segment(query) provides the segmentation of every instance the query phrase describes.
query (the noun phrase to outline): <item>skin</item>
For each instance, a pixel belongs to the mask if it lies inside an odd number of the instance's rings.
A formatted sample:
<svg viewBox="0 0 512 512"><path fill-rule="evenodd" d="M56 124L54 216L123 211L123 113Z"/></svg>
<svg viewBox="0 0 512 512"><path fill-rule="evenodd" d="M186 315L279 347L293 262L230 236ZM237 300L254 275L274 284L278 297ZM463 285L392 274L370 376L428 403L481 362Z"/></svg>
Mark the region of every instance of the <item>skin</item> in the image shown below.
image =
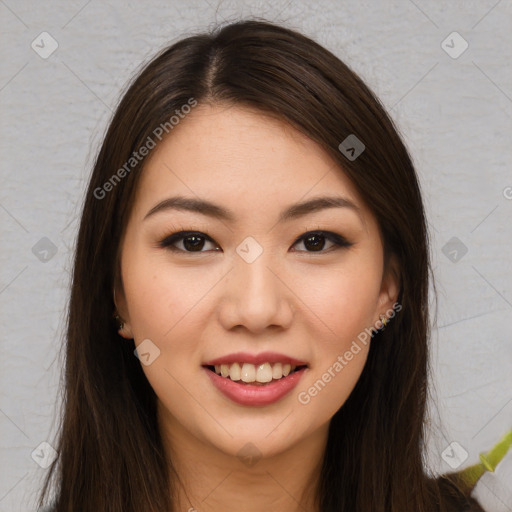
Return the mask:
<svg viewBox="0 0 512 512"><path fill-rule="evenodd" d="M146 163L122 241L121 262L122 285L116 290L116 305L124 324L119 333L137 345L149 338L161 354L143 369L158 398L158 419L167 455L171 458L183 485L176 488L179 510L213 512L242 509L246 512L317 510L313 497L331 418L347 399L363 371L370 345L359 343L361 350L307 405L298 400L299 393L308 390L350 347L359 334L392 309L399 291L393 257L384 269L383 247L377 222L349 179L320 146L282 121L239 106L199 105L153 150ZM239 405L229 400L212 385L202 363L239 350L251 353L273 350L307 362L309 367L296 388L277 403L256 407ZM176 194L210 200L234 212L234 224L188 211L165 210L143 219L158 202ZM288 205L323 195L344 196L359 208L330 208L277 224L278 215ZM158 246L160 241L181 229L208 233L213 241L205 240L200 252L186 251L183 240L173 243L182 253ZM317 230L336 232L353 244L349 247L337 247L325 237L322 252L298 239L307 232ZM253 263L247 263L235 250L247 236L253 237L264 251ZM248 442L261 458L250 467L236 455Z"/></svg>

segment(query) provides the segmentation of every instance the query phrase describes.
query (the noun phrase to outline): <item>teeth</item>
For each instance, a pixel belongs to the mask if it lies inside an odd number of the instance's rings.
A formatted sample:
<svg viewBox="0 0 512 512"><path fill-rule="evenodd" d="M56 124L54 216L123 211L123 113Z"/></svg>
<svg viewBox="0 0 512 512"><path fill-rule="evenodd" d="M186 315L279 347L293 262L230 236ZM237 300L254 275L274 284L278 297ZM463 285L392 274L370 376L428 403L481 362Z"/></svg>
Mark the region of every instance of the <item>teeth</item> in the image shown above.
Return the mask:
<svg viewBox="0 0 512 512"><path fill-rule="evenodd" d="M275 363L272 369L272 376L274 379L278 379L282 377L282 364L280 363Z"/></svg>
<svg viewBox="0 0 512 512"><path fill-rule="evenodd" d="M264 383L269 382L272 380L273 376L273 371L271 366L270 363L265 363L258 366L256 374L256 380L259 382Z"/></svg>
<svg viewBox="0 0 512 512"><path fill-rule="evenodd" d="M229 365L225 365L229 367L229 374L226 376L229 376L233 381L237 381L241 380L241 368L239 364L237 363L233 363L230 368Z"/></svg>
<svg viewBox="0 0 512 512"><path fill-rule="evenodd" d="M287 376L296 369L296 365L277 363L270 363L266 362L257 366L249 363L239 363L215 365L215 373L223 377L228 378L234 381L241 381L248 383L267 383L273 380L277 380Z"/></svg>
<svg viewBox="0 0 512 512"><path fill-rule="evenodd" d="M246 383L253 382L256 380L256 369L254 365L246 363L244 363L242 367L241 374L241 380Z"/></svg>

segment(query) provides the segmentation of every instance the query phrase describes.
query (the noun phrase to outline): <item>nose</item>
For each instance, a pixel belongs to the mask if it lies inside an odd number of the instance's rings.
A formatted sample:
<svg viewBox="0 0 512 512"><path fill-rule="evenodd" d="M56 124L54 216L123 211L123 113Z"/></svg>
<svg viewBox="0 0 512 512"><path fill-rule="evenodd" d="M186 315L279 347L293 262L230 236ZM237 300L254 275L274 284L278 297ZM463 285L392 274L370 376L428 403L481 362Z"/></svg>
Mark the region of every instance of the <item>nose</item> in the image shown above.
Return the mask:
<svg viewBox="0 0 512 512"><path fill-rule="evenodd" d="M236 254L234 261L234 267L225 278L219 308L219 318L222 325L226 330L239 329L244 328L255 334L260 333L269 328L276 329L285 329L289 327L292 321L295 308L293 304L295 297L291 288L290 278L286 276L282 265L278 265L264 252L256 260L250 263Z"/></svg>

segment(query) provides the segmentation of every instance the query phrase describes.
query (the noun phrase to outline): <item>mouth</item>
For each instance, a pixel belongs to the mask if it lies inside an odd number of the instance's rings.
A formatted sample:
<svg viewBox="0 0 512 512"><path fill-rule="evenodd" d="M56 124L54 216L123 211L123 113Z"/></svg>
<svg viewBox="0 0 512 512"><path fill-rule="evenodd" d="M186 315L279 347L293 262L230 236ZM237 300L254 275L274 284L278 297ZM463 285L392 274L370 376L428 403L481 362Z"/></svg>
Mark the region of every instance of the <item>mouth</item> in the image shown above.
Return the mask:
<svg viewBox="0 0 512 512"><path fill-rule="evenodd" d="M217 390L233 402L245 406L268 406L280 401L290 394L309 370L309 366L306 362L281 353L267 351L256 354L245 352L230 353L215 359L203 362L202 366L210 381Z"/></svg>
<svg viewBox="0 0 512 512"><path fill-rule="evenodd" d="M308 367L308 364L296 364L277 362L266 362L259 364L253 364L246 362L236 362L227 364L203 365L203 367L220 377L230 380L239 384L248 384L258 386L266 386L273 383L278 382L287 377Z"/></svg>

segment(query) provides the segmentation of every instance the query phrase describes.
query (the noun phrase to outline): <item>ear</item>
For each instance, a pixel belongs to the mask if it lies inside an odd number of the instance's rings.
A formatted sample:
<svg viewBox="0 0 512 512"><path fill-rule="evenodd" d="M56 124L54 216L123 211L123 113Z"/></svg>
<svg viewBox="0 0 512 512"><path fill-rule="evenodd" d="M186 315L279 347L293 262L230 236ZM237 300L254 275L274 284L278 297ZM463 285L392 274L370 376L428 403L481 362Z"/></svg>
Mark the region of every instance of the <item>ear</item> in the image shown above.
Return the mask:
<svg viewBox="0 0 512 512"><path fill-rule="evenodd" d="M122 283L114 287L113 293L113 297L114 303L117 313L123 325L118 328L118 333L124 338L129 340L133 339L133 333L131 327L126 300L123 288Z"/></svg>
<svg viewBox="0 0 512 512"><path fill-rule="evenodd" d="M390 316L386 311L393 310L393 306L397 301L401 284L400 281L400 275L398 261L397 257L392 253L386 263L381 284L378 302L378 315Z"/></svg>

